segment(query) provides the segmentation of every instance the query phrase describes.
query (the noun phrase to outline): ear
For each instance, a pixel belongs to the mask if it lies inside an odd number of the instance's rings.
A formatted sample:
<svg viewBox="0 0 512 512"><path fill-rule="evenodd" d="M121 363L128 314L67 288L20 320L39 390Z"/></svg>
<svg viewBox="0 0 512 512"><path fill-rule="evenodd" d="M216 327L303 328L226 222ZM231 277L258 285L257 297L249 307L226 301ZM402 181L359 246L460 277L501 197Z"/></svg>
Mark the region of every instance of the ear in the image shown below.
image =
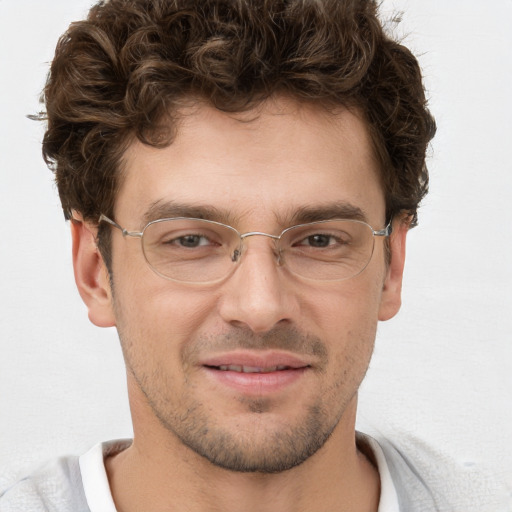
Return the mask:
<svg viewBox="0 0 512 512"><path fill-rule="evenodd" d="M390 319L397 314L401 306L401 295L406 249L406 238L409 228L410 218L406 217L397 218L393 225L393 231L389 239L390 261L383 287L378 317L380 321L385 321Z"/></svg>
<svg viewBox="0 0 512 512"><path fill-rule="evenodd" d="M88 315L91 322L100 327L110 327L115 325L115 317L113 312L111 288L107 269L96 244L96 228L86 223L80 215L74 212L74 217L71 221L73 263L75 280L80 295L88 309Z"/></svg>

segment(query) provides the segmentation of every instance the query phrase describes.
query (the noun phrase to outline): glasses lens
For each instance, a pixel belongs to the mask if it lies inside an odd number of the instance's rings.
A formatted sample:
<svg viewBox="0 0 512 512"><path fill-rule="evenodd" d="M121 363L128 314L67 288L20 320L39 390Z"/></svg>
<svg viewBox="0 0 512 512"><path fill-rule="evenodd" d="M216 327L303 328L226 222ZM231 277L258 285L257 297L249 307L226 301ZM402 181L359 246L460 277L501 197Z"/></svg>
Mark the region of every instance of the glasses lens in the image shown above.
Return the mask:
<svg viewBox="0 0 512 512"><path fill-rule="evenodd" d="M148 224L143 233L142 242L145 257L150 266L160 275L174 281L205 283L218 280L226 276L234 266L231 256L239 246L239 235L233 228L212 221L193 219L163 219Z"/></svg>
<svg viewBox="0 0 512 512"><path fill-rule="evenodd" d="M352 220L337 220L312 223L293 227L285 231L281 239L281 255L285 264L291 272L303 277L321 280L343 280L356 276L367 266L373 253L374 239L372 228L364 222Z"/></svg>

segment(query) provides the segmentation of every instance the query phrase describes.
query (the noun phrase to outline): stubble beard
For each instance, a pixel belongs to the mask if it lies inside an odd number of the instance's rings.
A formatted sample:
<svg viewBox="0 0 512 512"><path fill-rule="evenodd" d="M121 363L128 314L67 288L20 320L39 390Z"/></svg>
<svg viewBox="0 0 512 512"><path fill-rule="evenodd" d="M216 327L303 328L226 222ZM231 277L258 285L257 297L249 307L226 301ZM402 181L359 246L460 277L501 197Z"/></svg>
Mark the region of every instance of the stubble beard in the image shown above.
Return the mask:
<svg viewBox="0 0 512 512"><path fill-rule="evenodd" d="M168 376L162 366L153 367L150 374L132 363L130 345L122 342L127 367L137 386L142 393L153 414L162 426L185 446L217 467L236 472L269 474L283 472L301 464L317 452L327 441L338 424L347 406L357 391L353 382L343 382L341 377L311 403L306 405L300 418L286 425L269 425L268 415L272 413L273 404L269 398L246 398L239 400L247 411L252 414L250 425L239 429L227 427L218 416L212 417L206 404L183 393L181 397L171 396L172 385L167 385ZM327 350L319 338L299 333L294 329L283 329L257 337L251 333L227 335L222 338L201 339L181 358L188 363L194 359L193 352L200 352L206 346L216 345L225 348L235 347L240 348L268 347L292 350L296 352L314 354L321 362L319 373L327 366ZM352 395L339 397L341 387L355 388ZM186 408L178 406L186 404Z"/></svg>
<svg viewBox="0 0 512 512"><path fill-rule="evenodd" d="M262 424L261 430L256 426L253 432L239 433L230 431L218 425L214 425L204 412L201 404L191 407L180 419L163 416L160 407L152 406L153 411L163 427L179 439L181 443L216 466L234 472L271 474L285 471L301 464L318 451L326 442L338 422L326 423L327 417L320 404L309 407L304 421L297 425L265 432L265 412L257 411L266 408L259 400L255 399L246 404L256 417L253 425Z"/></svg>

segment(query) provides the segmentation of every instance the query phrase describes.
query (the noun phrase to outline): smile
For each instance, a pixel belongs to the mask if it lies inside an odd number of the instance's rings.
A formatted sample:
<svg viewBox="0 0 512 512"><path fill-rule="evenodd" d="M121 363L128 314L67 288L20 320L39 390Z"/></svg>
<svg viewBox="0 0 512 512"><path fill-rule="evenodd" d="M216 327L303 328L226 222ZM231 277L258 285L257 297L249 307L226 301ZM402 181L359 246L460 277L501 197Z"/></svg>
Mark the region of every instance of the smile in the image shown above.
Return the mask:
<svg viewBox="0 0 512 512"><path fill-rule="evenodd" d="M278 351L258 352L241 350L209 357L201 361L200 365L207 376L221 388L231 389L243 395L258 396L283 392L288 389L295 388L313 369L314 361L309 357Z"/></svg>

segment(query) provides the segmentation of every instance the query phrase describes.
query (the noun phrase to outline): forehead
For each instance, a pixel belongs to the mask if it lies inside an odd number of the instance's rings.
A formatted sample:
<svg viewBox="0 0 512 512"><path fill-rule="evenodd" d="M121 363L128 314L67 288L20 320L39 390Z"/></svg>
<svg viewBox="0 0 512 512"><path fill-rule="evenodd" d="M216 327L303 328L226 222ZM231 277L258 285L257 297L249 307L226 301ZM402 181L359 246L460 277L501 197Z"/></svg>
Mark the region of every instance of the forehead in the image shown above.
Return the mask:
<svg viewBox="0 0 512 512"><path fill-rule="evenodd" d="M367 221L377 223L384 214L384 198L370 140L364 123L356 113L345 109L333 114L318 106L299 104L290 100L272 99L256 110L236 115L225 113L205 104L197 105L182 112L173 142L166 148L158 149L134 141L124 154L121 186L116 199L115 215L119 222L141 223L159 217L170 216L179 211L208 211L207 216L232 224L243 224L248 230L262 223L287 224L302 211L316 211L321 213L322 209L360 210Z"/></svg>

